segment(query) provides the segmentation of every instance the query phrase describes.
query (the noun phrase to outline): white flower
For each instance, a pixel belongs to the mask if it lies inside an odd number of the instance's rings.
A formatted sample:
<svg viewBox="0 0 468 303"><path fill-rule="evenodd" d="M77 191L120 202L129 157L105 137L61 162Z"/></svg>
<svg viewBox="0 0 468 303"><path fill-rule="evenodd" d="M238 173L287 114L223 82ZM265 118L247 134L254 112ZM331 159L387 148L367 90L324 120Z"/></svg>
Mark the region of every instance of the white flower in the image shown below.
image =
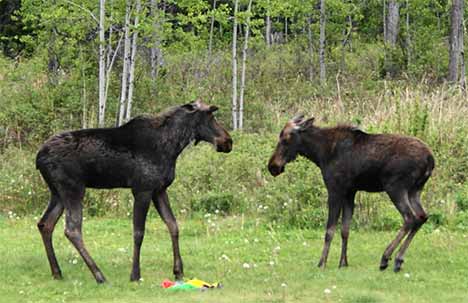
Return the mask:
<svg viewBox="0 0 468 303"><path fill-rule="evenodd" d="M223 254L220 258L220 259L228 261L230 261L230 259L227 255Z"/></svg>
<svg viewBox="0 0 468 303"><path fill-rule="evenodd" d="M410 278L410 274L409 273L405 273L404 276L406 278Z"/></svg>
<svg viewBox="0 0 468 303"><path fill-rule="evenodd" d="M77 264L78 260L77 262L77 259L73 259L72 262L72 264Z"/></svg>
<svg viewBox="0 0 468 303"><path fill-rule="evenodd" d="M257 266L257 264L254 263L253 266L255 269Z"/></svg>
<svg viewBox="0 0 468 303"><path fill-rule="evenodd" d="M324 290L325 295L326 294L330 294L331 292L331 290L327 288Z"/></svg>
<svg viewBox="0 0 468 303"><path fill-rule="evenodd" d="M243 268L248 269L250 268L250 265L248 263L244 263L243 266Z"/></svg>
<svg viewBox="0 0 468 303"><path fill-rule="evenodd" d="M286 283L282 283L281 286L282 287L287 287L287 284Z"/></svg>
<svg viewBox="0 0 468 303"><path fill-rule="evenodd" d="M275 253L276 252L280 251L280 246L276 246L274 249Z"/></svg>
<svg viewBox="0 0 468 303"><path fill-rule="evenodd" d="M337 287L338 286L334 285L333 284L332 289L336 289Z"/></svg>
<svg viewBox="0 0 468 303"><path fill-rule="evenodd" d="M274 266L275 262L274 264L274 261L270 261L269 264L270 266Z"/></svg>
<svg viewBox="0 0 468 303"><path fill-rule="evenodd" d="M259 241L256 237L254 240L255 243L259 242Z"/></svg>

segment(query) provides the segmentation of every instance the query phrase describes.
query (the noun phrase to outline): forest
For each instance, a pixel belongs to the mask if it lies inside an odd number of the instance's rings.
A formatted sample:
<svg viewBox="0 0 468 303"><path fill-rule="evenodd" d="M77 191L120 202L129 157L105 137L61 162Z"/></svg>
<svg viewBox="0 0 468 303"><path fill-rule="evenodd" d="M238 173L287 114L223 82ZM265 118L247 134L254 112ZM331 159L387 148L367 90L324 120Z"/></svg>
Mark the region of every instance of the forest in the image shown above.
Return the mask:
<svg viewBox="0 0 468 303"><path fill-rule="evenodd" d="M215 117L232 135L233 147L231 154L216 153L209 144L192 145L183 152L177 162L176 177L168 192L175 215L181 222L181 243L191 243L185 251L194 276L205 275L229 281L232 285L225 298L220 293L211 297L191 296L186 302L233 302L238 288L243 287L242 274L246 273L253 281L275 285L257 289L253 282L242 295L244 301L304 302L304 298L318 293L317 302L394 302L461 301L466 287L466 270L459 270L464 256L468 218L468 105L464 50L468 8L462 0L47 0L1 0L0 8L0 226L2 237L13 244L15 227L21 229L20 238L33 244L2 253L14 255L23 250L34 262L35 268L16 270L19 260L9 262L10 278L31 269L45 280L50 279L42 246L37 240L36 222L47 205L50 192L35 165L36 154L43 142L54 134L70 130L119 126L141 114L155 115L169 108L198 100L220 107ZM422 194L422 204L430 215L408 256L408 266L416 275L412 290L408 285L393 286L390 291L372 283L379 277L377 270L379 254L403 223L400 215L385 193L357 192L355 212L351 227L357 266L340 278L338 269L324 274L315 269L306 272L300 262L317 261L327 216L327 192L319 169L301 156L280 176L273 179L266 167L285 123L298 113L313 118L319 126L353 125L369 133L392 133L416 137L427 143L435 157L435 168ZM122 278L117 282L123 303L134 295L125 290L129 257L133 195L126 189L104 190L88 189L84 198L84 216L98 240L88 245L96 252L106 243L101 254L122 253L103 266ZM31 302L92 300L91 292L95 290L103 301L113 301L112 289L95 289L85 266L76 269L77 254L60 234L57 255L67 259L66 274L76 276L54 294L50 290L53 280L38 290L23 290L35 279L25 279L20 284L9 284L2 290L14 300L20 290L30 294ZM162 269L153 269L148 279L170 274L169 241L165 227L158 222L149 225L162 247L148 242L146 260L164 261ZM441 251L435 260L451 260L447 270L441 262L429 272L428 280L444 280L440 287L426 293L424 278L415 273L436 263L424 259L432 254L431 242ZM307 291L307 281L291 282L297 277L288 268L292 268L306 277L321 280ZM145 290L137 296L143 302L159 283L146 281ZM271 249L280 243L298 262ZM351 287L357 274L366 287L359 291ZM263 255L248 251L255 238ZM456 279L459 292L443 292ZM214 265L198 261L195 248ZM338 251L340 238L336 235L332 249ZM401 277L388 278L390 284L399 284ZM340 284L351 289L339 294ZM336 262L336 252L331 251L331 262ZM117 229L124 226L127 233L122 235ZM107 236L116 233L115 244ZM359 273L364 267L369 279ZM312 257L307 248L315 245ZM150 211L150 218L158 216Z"/></svg>

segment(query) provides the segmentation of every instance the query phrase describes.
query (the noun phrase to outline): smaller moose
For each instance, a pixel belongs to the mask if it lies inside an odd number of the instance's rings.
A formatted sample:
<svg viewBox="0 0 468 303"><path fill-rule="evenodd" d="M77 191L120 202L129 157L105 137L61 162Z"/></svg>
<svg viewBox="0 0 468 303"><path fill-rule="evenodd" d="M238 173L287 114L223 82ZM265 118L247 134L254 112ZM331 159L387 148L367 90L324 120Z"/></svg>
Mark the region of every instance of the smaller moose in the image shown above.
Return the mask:
<svg viewBox="0 0 468 303"><path fill-rule="evenodd" d="M65 210L65 235L78 251L99 284L106 279L85 247L82 235L82 202L86 188L131 188L134 198L133 223L134 239L133 264L130 279L137 282L140 278L140 251L144 236L147 213L152 200L160 216L167 226L171 237L173 250L173 272L177 280L183 279L183 267L179 249L179 232L177 223L170 206L166 189L170 186L175 177L176 160L182 151L192 142L205 141L215 146L218 152L230 153L232 146L232 140L229 134L216 120L213 114L218 108L198 101L173 108L157 116L139 116L120 127L114 128L88 129L66 132L53 136L43 144L37 155L36 164L49 188L51 196L48 206L38 224L53 276L57 279L63 278L52 244L52 236L56 223Z"/></svg>
<svg viewBox="0 0 468 303"><path fill-rule="evenodd" d="M330 246L340 214L342 212L342 247L339 267L347 266L347 245L350 225L354 208L354 198L357 191L378 192L385 191L403 217L404 223L396 237L388 246L383 254L380 265L381 270L386 269L391 255L406 235L406 239L400 248L395 259L394 272L400 271L404 258L404 254L418 230L427 220L428 216L422 207L420 199L421 192L434 167L434 158L428 146L418 139L404 136L387 134L368 134L354 127L348 126L340 126L328 128L321 128L313 125L314 117L305 121L301 115L287 122L280 135L278 144L268 164L269 171L273 176L277 176L283 172L286 164L294 160L299 155L303 156L315 163L320 168L328 193L328 219L326 229L324 246L318 266L325 267Z"/></svg>

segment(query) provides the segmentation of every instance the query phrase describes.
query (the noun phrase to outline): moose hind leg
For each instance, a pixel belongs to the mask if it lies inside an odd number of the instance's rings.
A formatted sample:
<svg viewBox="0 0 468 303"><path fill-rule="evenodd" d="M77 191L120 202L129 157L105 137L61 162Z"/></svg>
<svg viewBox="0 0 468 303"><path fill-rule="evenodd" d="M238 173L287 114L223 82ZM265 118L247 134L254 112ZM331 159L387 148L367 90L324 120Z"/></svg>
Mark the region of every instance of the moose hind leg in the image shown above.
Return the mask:
<svg viewBox="0 0 468 303"><path fill-rule="evenodd" d="M324 245L321 257L318 264L318 267L324 268L326 265L330 246L336 229L336 225L339 218L341 207L342 200L337 197L337 196L329 194L328 203L328 217L326 230L325 234Z"/></svg>
<svg viewBox="0 0 468 303"><path fill-rule="evenodd" d="M82 206L81 201L83 197L84 193L84 189L77 195L71 195L70 199L66 199L65 208L66 216L66 220L65 235L75 247L94 276L97 282L98 283L102 283L106 280L103 274L98 267L88 252L84 245L82 234Z"/></svg>
<svg viewBox="0 0 468 303"><path fill-rule="evenodd" d="M63 212L63 207L59 200L59 198L57 194L52 193L50 202L42 217L37 224L39 230L44 244L47 256L50 266L52 274L55 279L61 279L62 275L54 250L52 241L52 237L55 226L58 220Z"/></svg>
<svg viewBox="0 0 468 303"><path fill-rule="evenodd" d="M396 248L401 242L404 237L408 234L414 221L414 215L413 215L409 204L408 193L405 189L395 189L387 191L390 198L402 216L404 221L403 225L395 238L388 246L384 252L382 256L380 266L380 270L385 270L388 266L388 262L391 256Z"/></svg>
<svg viewBox="0 0 468 303"><path fill-rule="evenodd" d="M133 217L133 231L134 243L133 260L132 271L130 277L130 281L137 281L141 279L140 270L140 251L142 243L144 238L146 218L151 200L152 191L148 192L140 192L142 193L135 192L133 193L135 200L134 204Z"/></svg>
<svg viewBox="0 0 468 303"><path fill-rule="evenodd" d="M342 240L342 248L339 266L340 268L348 266L347 255L347 247L349 235L349 231L354 209L354 200L351 200L343 206L342 213L342 228L341 232Z"/></svg>
<svg viewBox="0 0 468 303"><path fill-rule="evenodd" d="M165 190L156 194L156 191L153 195L153 201L156 208L161 218L167 226L170 233L172 243L173 251L173 256L174 260L173 271L176 280L182 280L184 275L183 272L183 264L179 249L179 231L176 219L175 218L171 209L166 191Z"/></svg>
<svg viewBox="0 0 468 303"><path fill-rule="evenodd" d="M407 237L401 246L399 250L395 259L394 271L396 272L400 271L402 264L404 261L404 255L410 244L417 232L423 224L427 221L428 217L422 206L420 201L420 197L421 191L412 191L409 195L409 199L411 207L415 214L415 221Z"/></svg>

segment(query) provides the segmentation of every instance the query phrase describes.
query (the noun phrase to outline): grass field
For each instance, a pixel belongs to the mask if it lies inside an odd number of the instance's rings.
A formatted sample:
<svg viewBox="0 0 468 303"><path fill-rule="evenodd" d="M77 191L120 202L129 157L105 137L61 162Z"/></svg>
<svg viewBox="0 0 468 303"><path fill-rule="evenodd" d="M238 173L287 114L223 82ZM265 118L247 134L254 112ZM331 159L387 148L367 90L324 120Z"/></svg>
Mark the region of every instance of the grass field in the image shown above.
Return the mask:
<svg viewBox="0 0 468 303"><path fill-rule="evenodd" d="M64 276L63 281L56 281L51 278L45 252L35 225L35 217L17 218L0 217L0 302L362 302L468 302L468 235L443 229L431 231L423 229L416 238L408 252L402 272L395 274L390 268L384 272L377 270L381 254L396 232L380 232L353 230L350 239L349 257L350 267L341 270L337 268L340 245L339 234L334 239L327 269L323 270L316 268L322 245L323 230L288 230L281 227L269 225L259 219L246 219L239 217L224 218L213 216L181 221L181 248L184 261L186 278L195 277L212 282L221 281L225 288L202 292L195 291L173 293L158 286L164 278L172 278L172 256L169 236L160 219L154 217L154 211L147 225L147 231L142 251L142 281L138 283L129 283L132 247L131 219L85 219L85 241L89 250L108 279L108 284L97 285L76 251L63 236L63 223L59 222L54 239L57 254Z"/></svg>

